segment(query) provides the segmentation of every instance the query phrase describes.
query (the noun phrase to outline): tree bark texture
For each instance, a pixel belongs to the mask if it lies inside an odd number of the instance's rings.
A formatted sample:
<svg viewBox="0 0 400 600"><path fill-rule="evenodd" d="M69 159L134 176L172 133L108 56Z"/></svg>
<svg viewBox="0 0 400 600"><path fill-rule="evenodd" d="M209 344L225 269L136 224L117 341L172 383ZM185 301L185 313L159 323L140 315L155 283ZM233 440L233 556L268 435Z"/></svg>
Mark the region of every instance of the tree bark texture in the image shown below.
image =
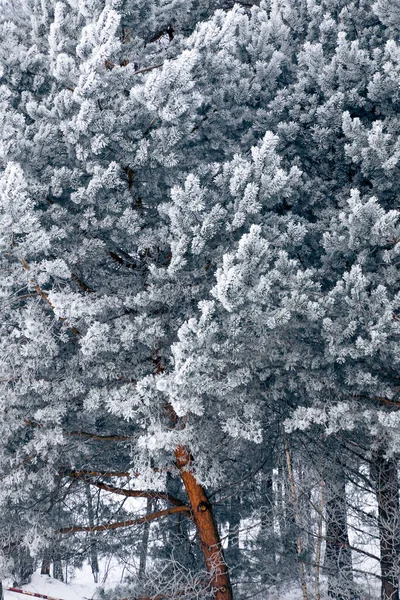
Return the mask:
<svg viewBox="0 0 400 600"><path fill-rule="evenodd" d="M201 547L207 569L211 576L211 584L214 591L214 600L232 600L232 590L228 571L225 560L220 537L210 504L204 489L197 481L194 474L189 470L192 461L189 451L181 445L175 451L175 460L181 476L190 504L191 509L198 533Z"/></svg>

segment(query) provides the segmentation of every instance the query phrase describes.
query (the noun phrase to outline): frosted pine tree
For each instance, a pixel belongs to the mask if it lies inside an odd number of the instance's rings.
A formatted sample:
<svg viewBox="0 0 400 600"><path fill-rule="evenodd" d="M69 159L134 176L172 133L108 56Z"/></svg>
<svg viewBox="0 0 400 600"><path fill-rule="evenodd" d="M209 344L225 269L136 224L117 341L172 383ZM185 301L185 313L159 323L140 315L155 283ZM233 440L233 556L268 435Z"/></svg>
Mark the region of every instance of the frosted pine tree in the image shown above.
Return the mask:
<svg viewBox="0 0 400 600"><path fill-rule="evenodd" d="M209 573L207 583L218 600L233 597L208 493L239 480L238 456L247 456L249 468L260 447L266 449L269 422L288 418L288 430L315 424L331 435L344 428L367 437L384 474L396 458L397 424L396 392L398 286L396 270L398 236L396 79L398 52L396 8L381 2L260 2L258 6L232 6L227 2L29 2L27 12L11 1L2 15L0 51L0 132L2 285L1 399L4 415L0 459L4 484L0 500L12 513L24 514L23 523L3 515L14 527L3 535L17 543L51 545L51 537L87 531L78 517L85 486L123 486L111 473L128 474L138 496L152 492L165 510L192 514ZM395 592L395 546L390 538L384 575L386 600ZM71 508L54 521L63 488L72 482ZM167 474L176 480L180 500L167 493ZM45 510L35 514L27 501L32 495ZM105 502L100 515L110 518Z"/></svg>

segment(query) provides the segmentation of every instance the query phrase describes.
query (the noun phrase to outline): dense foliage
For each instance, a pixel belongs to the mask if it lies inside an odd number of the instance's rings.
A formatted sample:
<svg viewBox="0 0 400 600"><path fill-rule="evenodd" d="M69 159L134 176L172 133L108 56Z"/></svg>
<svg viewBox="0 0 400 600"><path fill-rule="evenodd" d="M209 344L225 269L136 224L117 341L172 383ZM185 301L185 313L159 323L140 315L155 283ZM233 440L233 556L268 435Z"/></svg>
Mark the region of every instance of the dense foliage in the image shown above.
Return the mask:
<svg viewBox="0 0 400 600"><path fill-rule="evenodd" d="M338 600L362 598L364 581L352 563L353 557L370 555L347 528L378 539L382 600L399 600L398 499L400 279L399 165L400 157L400 8L397 2L364 0L267 0L238 4L215 0L3 0L0 4L0 434L0 543L3 550L3 575L23 579L35 561L78 564L89 558L95 574L98 552L133 561L132 594L162 598L246 598L259 591L267 598L271 585L301 581L304 600L310 597L310 581L315 581L315 599L326 592ZM345 503L351 487L362 491L356 501ZM147 505L121 502L121 496L141 498ZM374 512L365 508L374 496Z"/></svg>

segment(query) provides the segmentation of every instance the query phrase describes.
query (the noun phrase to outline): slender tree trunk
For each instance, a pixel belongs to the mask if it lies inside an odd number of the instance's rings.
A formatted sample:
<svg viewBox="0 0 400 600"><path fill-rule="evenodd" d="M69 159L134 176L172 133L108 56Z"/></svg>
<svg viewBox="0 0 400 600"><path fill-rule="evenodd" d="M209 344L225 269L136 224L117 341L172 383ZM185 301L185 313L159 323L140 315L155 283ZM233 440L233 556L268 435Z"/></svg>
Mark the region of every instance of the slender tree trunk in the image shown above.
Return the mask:
<svg viewBox="0 0 400 600"><path fill-rule="evenodd" d="M146 567L148 551L148 546L150 530L150 522L146 522L143 526L142 540L141 544L139 562L139 568L138 577L139 581L143 581L146 571ZM153 510L153 501L151 498L147 498L146 515L150 514Z"/></svg>
<svg viewBox="0 0 400 600"><path fill-rule="evenodd" d="M240 561L239 538L239 534L241 519L240 509L241 505L241 500L239 495L233 495L230 500L230 507L229 522L227 555L228 561L231 566L237 567Z"/></svg>
<svg viewBox="0 0 400 600"><path fill-rule="evenodd" d="M274 526L274 502L273 479L273 472L272 465L267 465L262 472L261 487L262 509L260 533L260 539L264 552L263 568L261 574L261 582L264 584L271 583L275 580L277 572L276 555L276 548Z"/></svg>
<svg viewBox="0 0 400 600"><path fill-rule="evenodd" d="M32 574L34 573L34 561L30 554L28 549L24 546L18 544L15 548L11 555L14 561L14 585L22 585L30 582Z"/></svg>
<svg viewBox="0 0 400 600"><path fill-rule="evenodd" d="M352 560L348 534L345 477L343 467L339 464L334 462L326 469L325 486L325 507L326 529L325 570L327 570L328 582L328 596L337 600L347 600L353 597L353 591L354 585L353 581Z"/></svg>
<svg viewBox="0 0 400 600"><path fill-rule="evenodd" d="M399 526L399 484L396 460L392 458L388 459L384 457L384 451L381 449L374 454L374 475L378 508L378 519L380 543L381 561L380 560L382 581L381 594L382 600L399 600L399 543L398 538L400 529Z"/></svg>
<svg viewBox="0 0 400 600"><path fill-rule="evenodd" d="M323 520L324 498L324 482L323 479L320 483L320 489L319 504L317 518L317 537L315 557L315 600L321 600L320 589L320 578L321 556L322 543L323 527Z"/></svg>
<svg viewBox="0 0 400 600"><path fill-rule="evenodd" d="M91 568L95 584L98 583L99 574L99 570L96 539L94 532L89 532L90 556L90 560ZM92 496L89 483L85 483L85 490L87 502L88 519L90 527L94 527L95 523L93 505ZM145 526L148 524L146 522Z"/></svg>
<svg viewBox="0 0 400 600"><path fill-rule="evenodd" d="M297 479L299 512L301 516L303 531L303 551L305 555L310 557L315 554L315 536L313 535L314 517L311 510L311 504L312 500L311 489L309 484L311 475L306 464L300 460L297 463L298 481ZM311 565L308 567L310 575L312 571Z"/></svg>
<svg viewBox="0 0 400 600"><path fill-rule="evenodd" d="M200 543L207 569L211 576L211 582L214 592L214 600L232 600L232 590L228 571L217 526L213 514L212 509L204 489L197 481L193 473L189 470L191 462L191 457L189 451L180 445L175 452L175 458L177 466L179 469L184 486L189 499L190 505L200 540Z"/></svg>
<svg viewBox="0 0 400 600"><path fill-rule="evenodd" d="M286 525L287 517L286 512L285 497L285 489L284 487L286 479L284 475L282 462L282 458L280 455L278 458L278 473L276 491L277 520L279 525L279 531L281 540L283 539L286 529Z"/></svg>
<svg viewBox="0 0 400 600"><path fill-rule="evenodd" d="M64 581L63 572L61 558L57 557L54 559L53 566L53 575L54 579L56 579L60 581Z"/></svg>
<svg viewBox="0 0 400 600"><path fill-rule="evenodd" d="M50 556L48 550L45 550L42 561L41 570L41 574L50 576L50 569L51 565Z"/></svg>
<svg viewBox="0 0 400 600"><path fill-rule="evenodd" d="M292 503L295 515L295 519L298 530L297 543L297 550L299 563L299 571L302 590L303 600L308 600L308 593L306 575L304 562L302 557L303 551L303 546L301 532L301 516L299 510L298 496L295 483L290 452L288 441L285 439L285 451L287 463L288 476L290 484Z"/></svg>

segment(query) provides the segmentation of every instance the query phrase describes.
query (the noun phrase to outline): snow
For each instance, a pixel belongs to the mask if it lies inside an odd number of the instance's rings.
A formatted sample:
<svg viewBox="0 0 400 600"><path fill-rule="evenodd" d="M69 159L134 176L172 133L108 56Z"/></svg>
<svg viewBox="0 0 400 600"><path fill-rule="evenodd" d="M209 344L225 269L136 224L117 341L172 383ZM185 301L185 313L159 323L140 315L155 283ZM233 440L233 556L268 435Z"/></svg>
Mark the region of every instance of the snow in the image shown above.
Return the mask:
<svg viewBox="0 0 400 600"><path fill-rule="evenodd" d="M62 582L49 576L40 574L40 568L33 574L30 583L16 587L25 591L42 594L58 600L91 600L97 597L97 592L99 589L112 588L118 585L121 581L124 569L117 561L104 560L100 562L99 584L94 583L90 567L87 563L80 569L75 570L69 577L68 583ZM13 587L11 581L4 581L4 600L33 600L33 596L11 592L5 588Z"/></svg>
<svg viewBox="0 0 400 600"><path fill-rule="evenodd" d="M19 587L23 590L46 595L52 598L57 598L63 600L84 600L93 598L96 592L96 584L87 582L77 583L74 580L67 584L46 575L41 575L39 571L33 574L31 582L25 585ZM5 600L28 600L31 596L20 594L6 590L4 591Z"/></svg>

